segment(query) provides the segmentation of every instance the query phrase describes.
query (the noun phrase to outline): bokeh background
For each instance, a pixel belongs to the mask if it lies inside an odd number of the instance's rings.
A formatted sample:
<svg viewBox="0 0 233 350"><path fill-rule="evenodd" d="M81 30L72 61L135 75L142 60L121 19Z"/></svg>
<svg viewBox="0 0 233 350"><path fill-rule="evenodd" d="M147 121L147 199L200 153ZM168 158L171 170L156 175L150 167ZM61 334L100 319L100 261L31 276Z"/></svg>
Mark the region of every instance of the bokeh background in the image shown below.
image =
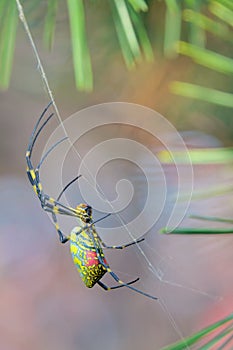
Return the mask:
<svg viewBox="0 0 233 350"><path fill-rule="evenodd" d="M140 276L139 288L159 297L160 301L156 302L124 289L107 293L96 287L90 290L85 288L76 271L71 259L68 246L59 243L50 219L42 209L30 186L25 173L25 153L30 135L37 119L49 101L34 57L21 23L18 27L11 84L8 90L0 93L1 118L0 141L1 166L0 187L1 198L0 223L1 236L0 255L0 350L52 349L88 350L93 349L159 349L172 342L188 335L226 315L232 310L232 247L233 239L231 235L187 236L160 235L158 227L151 228L141 245L146 256L156 270L154 273L136 246L124 251L111 251L106 254L111 267L126 281ZM153 63L140 62L135 70L129 70L125 67L107 8L100 0L97 5L88 4L87 22L94 75L94 91L89 94L77 91L74 82L66 8L63 3L59 12L54 47L51 53L43 47L41 29L44 17L44 4L31 11L29 23L61 115L64 119L82 108L106 102L120 101L140 104L153 109L160 113L177 128L190 148L232 147L233 126L231 109L177 96L170 92L168 84L174 80L189 81L226 90L233 88L230 78L195 64L188 58L180 56L169 60L164 58L162 50L165 9L164 2L152 2L147 21L155 58ZM194 195L188 213L226 217L230 218L232 213L232 163L221 162L220 164L194 164ZM97 130L95 134L85 135L78 145L84 154L95 139L110 137L128 137L140 142L156 152L157 143L139 130L121 127L117 129ZM134 187L140 192L136 199L139 207L146 197L146 184L141 173L127 164L121 163L119 179L134 176ZM39 160L50 133L57 127L58 123L55 119L39 139L34 153L35 159ZM176 185L177 176L174 166L164 165L169 197ZM101 175L101 185L114 189L116 168L110 166ZM209 45L230 56L233 46L209 35ZM186 217L182 225L187 227L223 227L224 224L194 221ZM80 159L74 165L71 161L65 168L66 180L75 175ZM59 174L51 172L42 178L47 191ZM82 202L76 187L68 192L72 205ZM155 198L155 205L159 204L159 198ZM161 273L162 279L158 279L157 272ZM144 165L153 169L152 163ZM71 224L64 222L64 229Z"/></svg>

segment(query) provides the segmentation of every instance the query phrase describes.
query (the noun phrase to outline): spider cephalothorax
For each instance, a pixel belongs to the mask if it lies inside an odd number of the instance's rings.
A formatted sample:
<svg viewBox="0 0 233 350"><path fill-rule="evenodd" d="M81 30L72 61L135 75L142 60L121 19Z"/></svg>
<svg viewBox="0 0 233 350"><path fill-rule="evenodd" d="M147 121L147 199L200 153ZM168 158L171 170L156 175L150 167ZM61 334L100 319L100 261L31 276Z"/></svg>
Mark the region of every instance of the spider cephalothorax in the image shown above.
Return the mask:
<svg viewBox="0 0 233 350"><path fill-rule="evenodd" d="M80 218L83 222L88 223L92 222L92 207L86 204L82 203L80 204L76 207L76 211L80 213Z"/></svg>

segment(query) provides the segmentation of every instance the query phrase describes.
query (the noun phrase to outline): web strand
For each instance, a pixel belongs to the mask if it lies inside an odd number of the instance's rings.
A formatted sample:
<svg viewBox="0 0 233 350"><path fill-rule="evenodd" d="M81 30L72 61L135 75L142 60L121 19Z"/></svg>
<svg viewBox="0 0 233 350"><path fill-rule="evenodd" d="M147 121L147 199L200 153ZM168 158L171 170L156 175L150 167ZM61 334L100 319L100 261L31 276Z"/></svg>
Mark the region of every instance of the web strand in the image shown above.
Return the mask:
<svg viewBox="0 0 233 350"><path fill-rule="evenodd" d="M51 89L44 69L36 46L24 14L24 11L22 6L20 0L15 0L18 8L19 16L27 35L32 49L36 59L38 69L42 80L49 98L53 105L56 115L61 126L72 148L80 160L82 159L80 154L71 141L65 127L60 114ZM163 280L163 274L160 268L156 268L149 259L140 245L136 243L136 245L140 253L143 257L147 265L147 267L157 279L161 282L168 283L174 285L178 287L185 288L185 286L167 281L168 280ZM130 231L119 214L115 212L114 208L112 204L107 198L99 185L94 181L96 187L92 184L90 184L95 191L97 190L98 193L107 204L111 207L112 211L127 232L132 241L136 241L136 239ZM181 339L184 340L183 336L174 319L174 318L169 311L163 299L161 297L158 301L164 311L167 315L170 321L170 324ZM95 180L91 172L85 163L83 164L92 179ZM198 291L193 289L196 293ZM202 292L198 290L199 294Z"/></svg>
<svg viewBox="0 0 233 350"><path fill-rule="evenodd" d="M46 90L50 99L51 100L58 119L63 128L65 135L68 137L67 133L62 120L52 92L49 85L48 80L45 73L39 54L30 30L26 19L24 13L23 8L19 0L16 0L16 2L19 14L19 17L22 22L27 35L34 54L37 62L37 66L39 71Z"/></svg>
<svg viewBox="0 0 233 350"><path fill-rule="evenodd" d="M63 122L53 95L52 91L50 88L48 80L40 58L38 51L33 38L26 19L24 13L23 8L20 2L20 0L16 0L17 5L19 14L19 17L22 22L27 35L34 54L37 62L38 69L40 73L43 82L46 90L49 97L52 102L55 111L60 124L62 127L66 137L67 137L70 144L81 161L81 156L76 148L75 148L68 135ZM133 235L129 230L120 215L114 211L113 205L111 203L104 194L100 187L96 182L96 189L91 183L90 185L96 190L97 188L98 193L105 202L111 207L112 211L116 216L121 224L125 229L132 240L137 241ZM156 269L147 257L141 246L136 243L138 248L140 252L147 264L150 271L152 271L161 282L160 272ZM89 175L94 180L93 176L88 168L86 164L83 164Z"/></svg>

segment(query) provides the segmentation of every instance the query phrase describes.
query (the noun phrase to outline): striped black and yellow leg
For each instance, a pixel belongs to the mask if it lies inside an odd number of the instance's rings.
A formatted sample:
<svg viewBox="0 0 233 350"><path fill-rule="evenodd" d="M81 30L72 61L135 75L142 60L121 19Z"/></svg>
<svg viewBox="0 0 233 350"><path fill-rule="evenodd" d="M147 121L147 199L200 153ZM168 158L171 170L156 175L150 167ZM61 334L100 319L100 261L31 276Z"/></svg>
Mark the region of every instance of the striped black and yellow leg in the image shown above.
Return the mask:
<svg viewBox="0 0 233 350"><path fill-rule="evenodd" d="M130 285L129 284L131 283L126 283L119 279L119 278L109 267L108 268L104 262L102 263L104 264L103 266L107 268L107 272L112 276L114 280L120 284L122 286L124 286L138 293L150 298L154 300L157 300L158 298L142 291Z"/></svg>
<svg viewBox="0 0 233 350"><path fill-rule="evenodd" d="M48 195L43 193L43 201L42 206L44 210L49 212L53 212L56 214L69 215L67 216L79 217L79 215L76 209L67 206L59 202L53 198Z"/></svg>
<svg viewBox="0 0 233 350"><path fill-rule="evenodd" d="M122 286L124 286L136 292L154 300L157 300L158 298L142 291L130 285L132 283L130 282L126 283L119 279L119 278L110 268L108 264L106 264L106 263L100 254L99 255L98 249L95 242L98 236L96 232L93 232L89 231L90 236L92 236L92 239L94 244L98 259L100 263L112 277L114 280Z"/></svg>
<svg viewBox="0 0 233 350"><path fill-rule="evenodd" d="M145 240L144 238L137 240L133 242L129 243L125 245L115 246L116 245L110 246L109 246L104 243L101 238L99 238L103 247L106 249L123 249L133 245L141 242Z"/></svg>
<svg viewBox="0 0 233 350"><path fill-rule="evenodd" d="M30 153L29 150L26 154L27 167L26 171L27 171L28 178L34 190L37 195L38 196L39 196L42 190L42 188L41 184L39 180L39 175L37 171L33 168L30 158Z"/></svg>
<svg viewBox="0 0 233 350"><path fill-rule="evenodd" d="M56 215L53 211L52 213L52 217L54 224L54 225L59 236L59 239L61 243L66 243L69 239L69 237L63 234L59 226Z"/></svg>
<svg viewBox="0 0 233 350"><path fill-rule="evenodd" d="M107 291L109 291L114 289L118 289L123 287L126 285L119 285L110 287L106 285L100 281L96 282L98 283L100 287ZM128 283L125 284L128 285L129 285L134 283L138 281L140 279L138 278Z"/></svg>

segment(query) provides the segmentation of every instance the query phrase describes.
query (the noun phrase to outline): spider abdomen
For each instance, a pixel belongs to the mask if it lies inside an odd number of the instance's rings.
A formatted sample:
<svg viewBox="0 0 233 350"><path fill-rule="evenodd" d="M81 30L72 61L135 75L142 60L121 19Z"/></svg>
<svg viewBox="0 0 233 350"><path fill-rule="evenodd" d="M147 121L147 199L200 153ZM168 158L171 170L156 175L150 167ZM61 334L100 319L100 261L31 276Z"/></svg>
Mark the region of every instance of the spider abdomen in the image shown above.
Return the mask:
<svg viewBox="0 0 233 350"><path fill-rule="evenodd" d="M98 241L95 242L95 246L92 240L89 236L87 232L83 231L77 235L77 233L81 228L76 227L71 231L70 242L70 249L73 261L79 273L81 278L85 284L88 288L92 288L104 275L108 270L103 266L99 260L99 255L103 260L106 265L107 263L104 257L103 251Z"/></svg>

